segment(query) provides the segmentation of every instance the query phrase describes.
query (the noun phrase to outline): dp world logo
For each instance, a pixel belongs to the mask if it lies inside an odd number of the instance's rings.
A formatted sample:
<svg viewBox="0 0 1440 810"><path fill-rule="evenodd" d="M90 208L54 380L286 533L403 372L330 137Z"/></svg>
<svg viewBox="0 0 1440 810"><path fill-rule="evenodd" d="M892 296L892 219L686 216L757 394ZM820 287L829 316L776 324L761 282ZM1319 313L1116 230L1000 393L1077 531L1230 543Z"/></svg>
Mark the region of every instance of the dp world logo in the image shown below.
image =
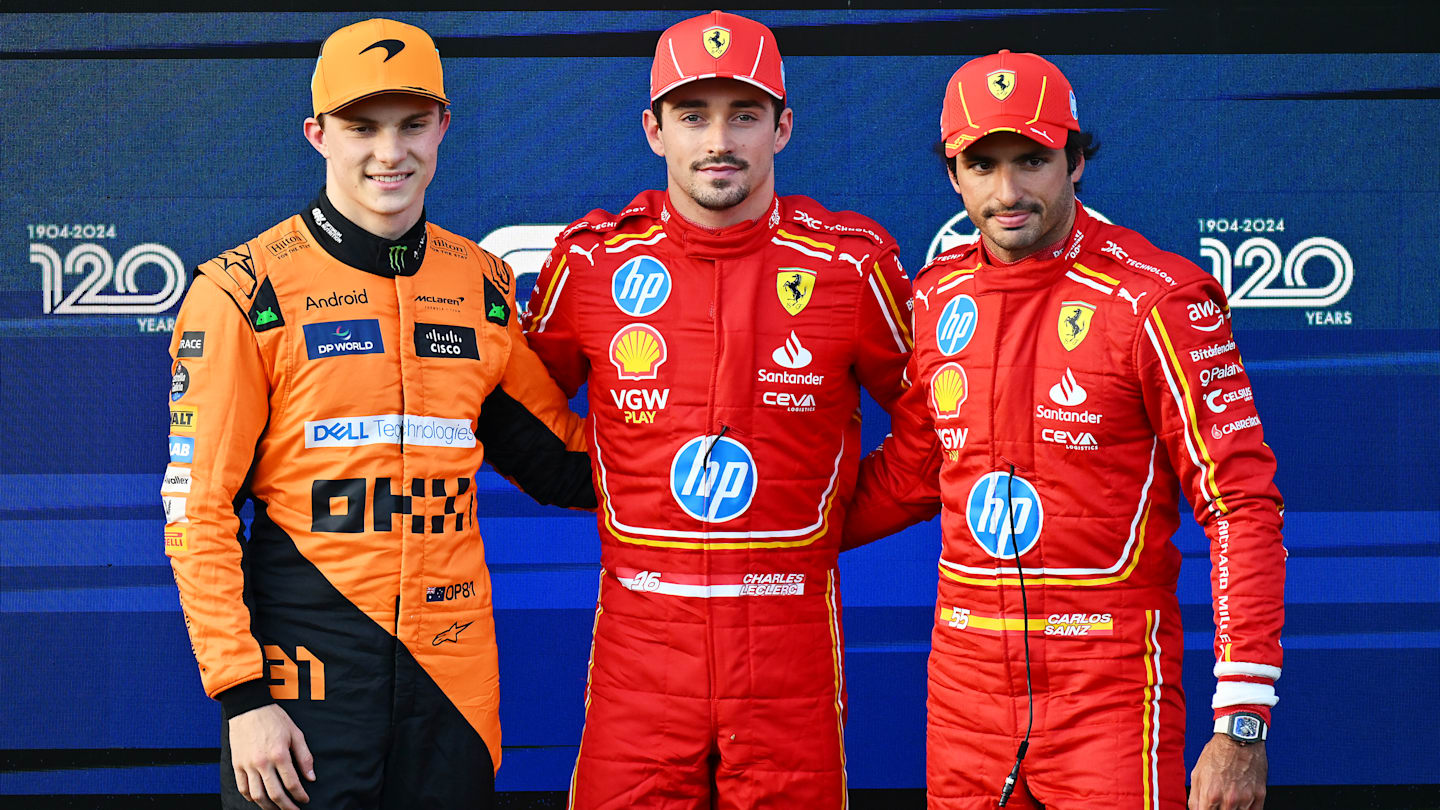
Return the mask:
<svg viewBox="0 0 1440 810"><path fill-rule="evenodd" d="M691 439L683 445L674 457L671 472L672 495L685 513L698 520L711 523L722 523L743 515L752 503L758 482L758 475L753 457L748 449L736 440L725 437L702 436Z"/></svg>
<svg viewBox="0 0 1440 810"><path fill-rule="evenodd" d="M966 211L962 209L941 227L930 244L925 261L927 263L939 255L961 245L971 244L980 238L979 230L970 222ZM1085 210L1098 221L1108 224L1112 224L1108 218L1086 205Z"/></svg>
<svg viewBox="0 0 1440 810"><path fill-rule="evenodd" d="M652 256L639 256L628 261L616 271L612 279L612 295L615 302L622 311L633 317L643 317L654 313L665 303L671 290L671 278L665 266Z"/></svg>
<svg viewBox="0 0 1440 810"><path fill-rule="evenodd" d="M1005 472L997 471L986 474L976 481L967 498L966 518L969 529L977 542L990 556L1003 559L1014 559L1018 544L1020 555L1030 551L1039 538L1043 522L1043 508L1036 489L1028 481Z"/></svg>
<svg viewBox="0 0 1440 810"><path fill-rule="evenodd" d="M974 299L967 295L960 295L950 300L944 308L937 323L936 331L937 343L940 352L946 356L954 355L966 347L974 335L978 318L978 307Z"/></svg>

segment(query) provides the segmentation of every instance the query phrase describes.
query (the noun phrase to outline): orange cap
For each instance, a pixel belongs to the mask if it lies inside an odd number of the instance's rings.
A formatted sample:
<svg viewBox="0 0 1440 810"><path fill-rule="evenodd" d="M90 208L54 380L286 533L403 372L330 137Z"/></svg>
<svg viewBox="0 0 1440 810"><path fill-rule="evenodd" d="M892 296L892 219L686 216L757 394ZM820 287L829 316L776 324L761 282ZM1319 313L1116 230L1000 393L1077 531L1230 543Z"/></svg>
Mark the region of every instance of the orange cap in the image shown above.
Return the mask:
<svg viewBox="0 0 1440 810"><path fill-rule="evenodd" d="M946 157L953 157L981 138L995 132L1016 132L1050 148L1064 149L1068 131L1079 131L1075 97L1070 84L1058 68L1037 54L1003 51L972 60L956 71L947 85L941 115L941 127Z"/></svg>
<svg viewBox="0 0 1440 810"><path fill-rule="evenodd" d="M731 78L754 85L783 102L785 95L783 63L773 34L765 25L744 17L719 11L682 21L667 29L660 37L652 65L650 90L652 103L675 88L693 81L710 78Z"/></svg>
<svg viewBox="0 0 1440 810"><path fill-rule="evenodd" d="M392 20L375 18L341 28L330 35L324 42L312 79L312 94L314 114L332 113L348 104L380 93L403 92L431 98L448 105L448 99L444 94L441 64L437 48L429 35L420 28Z"/></svg>

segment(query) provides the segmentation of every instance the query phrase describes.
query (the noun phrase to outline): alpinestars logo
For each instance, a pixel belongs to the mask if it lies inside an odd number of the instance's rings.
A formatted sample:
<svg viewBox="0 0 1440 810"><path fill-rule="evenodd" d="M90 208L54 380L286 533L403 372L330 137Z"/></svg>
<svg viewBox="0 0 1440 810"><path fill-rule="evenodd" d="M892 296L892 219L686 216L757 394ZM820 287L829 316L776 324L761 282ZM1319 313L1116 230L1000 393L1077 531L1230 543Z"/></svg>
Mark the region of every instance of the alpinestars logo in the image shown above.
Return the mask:
<svg viewBox="0 0 1440 810"><path fill-rule="evenodd" d="M803 346L793 329L783 345L774 350L771 357L777 364L785 368L795 370L807 367L813 358L812 353Z"/></svg>
<svg viewBox="0 0 1440 810"><path fill-rule="evenodd" d="M1086 401L1088 393L1076 380L1071 369L1067 368L1065 373L1060 382L1050 388L1049 397L1058 405L1070 407L1078 406Z"/></svg>

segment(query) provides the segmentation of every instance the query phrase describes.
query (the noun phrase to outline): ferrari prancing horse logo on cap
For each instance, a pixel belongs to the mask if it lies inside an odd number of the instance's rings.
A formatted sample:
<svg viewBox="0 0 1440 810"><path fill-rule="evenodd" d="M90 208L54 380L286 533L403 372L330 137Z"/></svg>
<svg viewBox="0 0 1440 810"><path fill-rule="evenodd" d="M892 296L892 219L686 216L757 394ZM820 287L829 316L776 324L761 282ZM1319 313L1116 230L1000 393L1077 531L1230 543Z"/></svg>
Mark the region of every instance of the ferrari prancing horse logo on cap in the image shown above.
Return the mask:
<svg viewBox="0 0 1440 810"><path fill-rule="evenodd" d="M704 47L711 56L718 59L726 53L731 41L731 32L727 28L715 26L702 30L702 39Z"/></svg>
<svg viewBox="0 0 1440 810"><path fill-rule="evenodd" d="M1015 72L1011 70L999 70L987 74L987 87L994 98L1000 101L1004 101L1012 94L1015 87L1016 77Z"/></svg>

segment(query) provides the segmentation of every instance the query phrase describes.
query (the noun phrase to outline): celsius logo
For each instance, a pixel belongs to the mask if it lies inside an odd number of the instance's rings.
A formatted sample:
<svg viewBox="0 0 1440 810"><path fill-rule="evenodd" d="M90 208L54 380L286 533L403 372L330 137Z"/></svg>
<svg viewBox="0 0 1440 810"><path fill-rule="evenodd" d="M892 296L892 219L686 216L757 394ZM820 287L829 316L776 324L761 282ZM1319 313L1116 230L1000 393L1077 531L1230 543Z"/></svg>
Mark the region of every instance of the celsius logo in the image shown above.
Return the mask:
<svg viewBox="0 0 1440 810"><path fill-rule="evenodd" d="M671 473L672 495L685 513L691 517L707 523L722 523L743 515L751 505L758 483L758 473L753 456L747 448L736 440L726 437L701 436L691 439L682 446L673 459Z"/></svg>
<svg viewBox="0 0 1440 810"><path fill-rule="evenodd" d="M668 354L666 343L660 332L649 325L636 323L625 326L616 333L612 339L609 352L611 362L615 365L620 379L640 380L655 379L658 375L658 368L666 361Z"/></svg>
<svg viewBox="0 0 1440 810"><path fill-rule="evenodd" d="M107 248L90 241L70 248L64 256L47 242L30 242L29 247L29 262L39 265L42 277L42 312L52 315L101 315L162 313L172 308L183 297L185 286L185 268L177 254L165 245L150 243L137 245L125 251L116 262ZM43 226L31 226L32 237L48 238L52 231ZM144 268L159 269L158 285L154 269L141 273ZM66 290L67 281L74 285Z"/></svg>
<svg viewBox="0 0 1440 810"><path fill-rule="evenodd" d="M655 313L668 299L671 289L671 277L664 265L652 256L638 256L628 261L615 271L612 281L612 296L617 306L629 316L642 317Z"/></svg>
<svg viewBox="0 0 1440 810"><path fill-rule="evenodd" d="M1069 407L1077 406L1085 402L1089 393L1077 382L1071 369L1067 368L1060 382L1050 388L1049 396L1056 404Z"/></svg>
<svg viewBox="0 0 1440 810"><path fill-rule="evenodd" d="M796 370L807 367L813 358L812 353L803 346L793 329L783 344L772 352L772 359L779 365L785 368Z"/></svg>
<svg viewBox="0 0 1440 810"><path fill-rule="evenodd" d="M968 526L975 540L990 556L1003 559L1014 559L1017 555L1017 541L1020 555L1030 551L1038 541L1043 523L1043 508L1035 487L1023 478L1015 477L1006 472L997 471L988 473L976 481L967 498L966 517Z"/></svg>
<svg viewBox="0 0 1440 810"><path fill-rule="evenodd" d="M972 244L980 238L979 230L969 221L967 212L962 209L941 227L930 243L925 262L929 262L939 255L962 245ZM1085 210L1090 216L1103 223L1110 224L1110 219L1086 205Z"/></svg>
<svg viewBox="0 0 1440 810"><path fill-rule="evenodd" d="M944 308L937 323L937 342L940 352L947 356L954 355L966 347L975 333L978 317L978 307L974 299L967 295L960 295L948 302Z"/></svg>

